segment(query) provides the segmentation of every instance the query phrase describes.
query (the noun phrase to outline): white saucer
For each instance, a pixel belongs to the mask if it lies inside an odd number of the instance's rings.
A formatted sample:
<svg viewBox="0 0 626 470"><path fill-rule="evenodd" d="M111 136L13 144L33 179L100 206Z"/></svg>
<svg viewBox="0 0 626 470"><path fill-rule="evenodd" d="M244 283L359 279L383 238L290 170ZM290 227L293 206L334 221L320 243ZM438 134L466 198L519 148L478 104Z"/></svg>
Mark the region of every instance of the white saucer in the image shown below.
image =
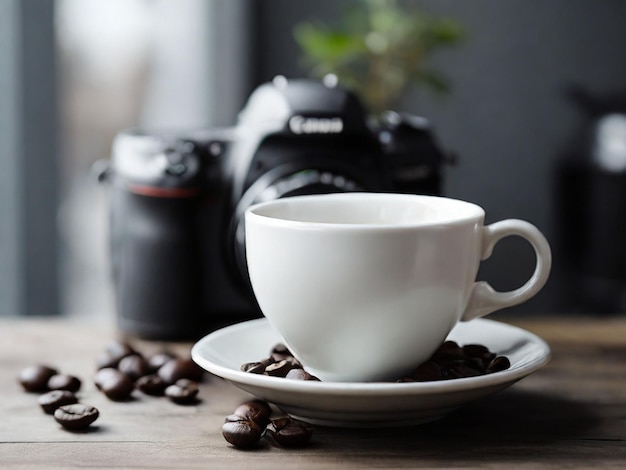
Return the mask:
<svg viewBox="0 0 626 470"><path fill-rule="evenodd" d="M211 333L196 343L191 350L193 360L206 370L225 379L240 388L262 399L274 404L293 417L310 423L342 427L367 427L412 425L438 419L459 406L506 388L546 364L550 357L550 350L546 342L528 331L496 321L480 319L458 324L448 337L461 345L473 343L483 344L496 354L508 356L512 366L504 371L482 376L433 382L395 383L353 383L302 381L254 374L240 371L240 364L257 361L268 356L272 347L282 340L265 318L236 324Z"/></svg>

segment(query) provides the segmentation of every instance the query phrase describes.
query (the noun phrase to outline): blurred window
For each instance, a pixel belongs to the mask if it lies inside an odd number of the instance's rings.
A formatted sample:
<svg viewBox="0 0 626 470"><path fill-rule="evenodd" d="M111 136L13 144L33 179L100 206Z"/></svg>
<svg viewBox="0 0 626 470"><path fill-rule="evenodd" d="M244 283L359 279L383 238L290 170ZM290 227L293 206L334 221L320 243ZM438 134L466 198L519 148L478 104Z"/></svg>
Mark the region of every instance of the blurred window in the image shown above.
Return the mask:
<svg viewBox="0 0 626 470"><path fill-rule="evenodd" d="M129 127L176 128L181 129L231 124L250 86L248 58L249 3L243 0L3 0L0 4L0 150L3 155L0 161L0 314L68 314L99 318L113 314L112 285L109 277L107 186L99 186L90 175L90 167L99 159L108 158L113 137L121 130Z"/></svg>
<svg viewBox="0 0 626 470"><path fill-rule="evenodd" d="M58 195L57 161L58 129L56 94L56 70L53 27L54 5L52 1L18 0L3 0L0 4L0 315L57 313L59 309L57 234L55 224Z"/></svg>

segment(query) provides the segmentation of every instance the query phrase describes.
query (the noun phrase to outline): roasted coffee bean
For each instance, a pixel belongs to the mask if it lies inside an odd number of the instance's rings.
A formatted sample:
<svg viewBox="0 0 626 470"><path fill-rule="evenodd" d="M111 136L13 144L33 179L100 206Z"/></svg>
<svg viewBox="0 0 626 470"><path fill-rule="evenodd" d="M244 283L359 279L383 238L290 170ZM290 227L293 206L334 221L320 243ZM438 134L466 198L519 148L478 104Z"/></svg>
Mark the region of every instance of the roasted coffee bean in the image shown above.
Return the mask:
<svg viewBox="0 0 626 470"><path fill-rule="evenodd" d="M487 360L480 358L474 357L470 357L465 361L466 365L467 365L478 371L482 374L486 373L487 366L491 359Z"/></svg>
<svg viewBox="0 0 626 470"><path fill-rule="evenodd" d="M118 370L128 376L132 380L134 381L143 376L149 374L149 368L148 364L146 360L142 355L138 354L132 354L122 358L119 362Z"/></svg>
<svg viewBox="0 0 626 470"><path fill-rule="evenodd" d="M273 420L267 428L267 432L274 440L278 444L285 447L297 447L302 446L308 443L312 437L313 431L312 427L302 422L301 422L288 417Z"/></svg>
<svg viewBox="0 0 626 470"><path fill-rule="evenodd" d="M49 414L53 414L56 409L61 406L73 404L78 402L77 398L74 393L66 390L54 390L41 395L38 399L39 404L45 413Z"/></svg>
<svg viewBox="0 0 626 470"><path fill-rule="evenodd" d="M269 422L272 411L268 403L260 400L251 400L253 401L246 402L237 407L233 414L249 420L252 420L262 428L265 428Z"/></svg>
<svg viewBox="0 0 626 470"><path fill-rule="evenodd" d="M431 360L423 363L415 369L412 377L417 381L423 382L426 381L432 381L441 380L443 377L443 373L441 367L435 362Z"/></svg>
<svg viewBox="0 0 626 470"><path fill-rule="evenodd" d="M414 371L412 375L399 378L396 382L419 382L444 380L467 377L473 377L495 372L509 368L510 364L504 356L500 359L484 345L476 344L468 344L461 347L454 341L448 340L441 344L429 360L419 365ZM319 380L318 378L310 375L283 344L277 344L271 351L271 356L261 361L242 364L241 371L300 380Z"/></svg>
<svg viewBox="0 0 626 470"><path fill-rule="evenodd" d="M266 365L262 362L250 362L248 363L242 364L241 369L244 372L252 373L257 374L264 374Z"/></svg>
<svg viewBox="0 0 626 470"><path fill-rule="evenodd" d="M284 343L278 343L273 346L273 347L271 351L272 354L277 353L275 354L280 354L290 356L294 356Z"/></svg>
<svg viewBox="0 0 626 470"><path fill-rule="evenodd" d="M110 368L100 369L97 373L94 380L97 387L110 399L116 401L120 401L127 400L130 396L134 388L134 383L128 376L116 369Z"/></svg>
<svg viewBox="0 0 626 470"><path fill-rule="evenodd" d="M176 354L166 351L156 353L148 357L147 362L150 373L155 373L166 363L173 359L176 359Z"/></svg>
<svg viewBox="0 0 626 470"><path fill-rule="evenodd" d="M447 340L442 343L437 350L435 354L438 354L443 356L448 355L455 357L462 357L463 353L462 348L455 341Z"/></svg>
<svg viewBox="0 0 626 470"><path fill-rule="evenodd" d="M488 365L496 356L496 355L488 350L485 346L472 344L473 345L465 345L463 348L466 353L468 357L467 361L466 361L469 366L484 373L485 373Z"/></svg>
<svg viewBox="0 0 626 470"><path fill-rule="evenodd" d="M43 392L48 390L48 380L54 375L58 373L56 369L45 365L34 365L25 368L19 373L18 380L26 392Z"/></svg>
<svg viewBox="0 0 626 470"><path fill-rule="evenodd" d="M155 396L161 396L164 394L167 384L156 374L151 374L138 378L134 385L142 392L148 395Z"/></svg>
<svg viewBox="0 0 626 470"><path fill-rule="evenodd" d="M110 399L114 401L124 401L129 399L134 388L134 384L128 377L122 374L103 383L100 390Z"/></svg>
<svg viewBox="0 0 626 470"><path fill-rule="evenodd" d="M286 377L291 370L302 369L302 364L292 356L285 356L287 357L276 362L272 356L259 362L250 362L241 365L240 369L245 372L268 375L278 377ZM318 378L310 375L296 374L291 378L303 380L319 380Z"/></svg>
<svg viewBox="0 0 626 470"><path fill-rule="evenodd" d="M271 364L265 368L265 373L268 375L278 377L285 377L290 370L301 367L298 362L297 364L290 358Z"/></svg>
<svg viewBox="0 0 626 470"><path fill-rule="evenodd" d="M127 356L138 355L142 355L137 351L127 342L114 340L108 343L105 350L98 358L96 364L98 369L109 368L118 368L120 361Z"/></svg>
<svg viewBox="0 0 626 470"><path fill-rule="evenodd" d="M189 404L196 401L199 390L197 383L188 379L179 379L172 385L168 386L165 390L165 396L175 403L180 404Z"/></svg>
<svg viewBox="0 0 626 470"><path fill-rule="evenodd" d="M478 376L483 374L482 372L471 367L465 363L459 363L452 366L449 370L451 374L453 374L455 378L461 378Z"/></svg>
<svg viewBox="0 0 626 470"><path fill-rule="evenodd" d="M76 377L72 375L66 374L55 374L49 378L47 385L48 390L65 390L76 393L80 389L81 385L81 381Z"/></svg>
<svg viewBox="0 0 626 470"><path fill-rule="evenodd" d="M462 349L456 342L452 341L445 341L434 353L431 358L432 361L442 364L444 364L449 361L459 360L463 360L467 357Z"/></svg>
<svg viewBox="0 0 626 470"><path fill-rule="evenodd" d="M492 373L502 371L508 369L510 366L510 362L508 358L504 356L498 356L493 359L487 368L488 373Z"/></svg>
<svg viewBox="0 0 626 470"><path fill-rule="evenodd" d="M93 406L81 404L72 404L59 407L54 412L54 419L65 428L71 430L78 430L86 428L92 424L99 417L99 411Z"/></svg>
<svg viewBox="0 0 626 470"><path fill-rule="evenodd" d="M107 344L106 349L106 353L113 359L118 361L124 357L133 354L137 353L133 347L129 344L123 341L112 341Z"/></svg>
<svg viewBox="0 0 626 470"><path fill-rule="evenodd" d="M262 436L264 430L258 424L251 420L237 415L231 415L226 418L222 428L222 434L226 441L238 448L250 448L258 444Z"/></svg>
<svg viewBox="0 0 626 470"><path fill-rule="evenodd" d="M286 359L293 358L293 355L289 349L282 343L277 343L272 349L270 355L274 362L278 362Z"/></svg>
<svg viewBox="0 0 626 470"><path fill-rule="evenodd" d="M110 380L114 380L120 373L116 368L102 368L97 371L94 377L94 382L97 388L101 391L102 384Z"/></svg>
<svg viewBox="0 0 626 470"><path fill-rule="evenodd" d="M492 354L486 346L478 344L468 344L461 347L466 356L474 358L478 358L483 359L489 358Z"/></svg>
<svg viewBox="0 0 626 470"><path fill-rule="evenodd" d="M97 358L96 363L97 369L110 368L117 368L119 363L120 359L119 357L115 357L108 353L109 352L104 352Z"/></svg>
<svg viewBox="0 0 626 470"><path fill-rule="evenodd" d="M173 359L164 364L158 371L158 375L168 384L173 384L178 380L184 378L198 382L202 380L203 375L203 371L192 359L183 359L179 358L177 359Z"/></svg>
<svg viewBox="0 0 626 470"><path fill-rule="evenodd" d="M290 379L298 380L313 381L321 381L317 376L312 375L302 368L295 368L290 370L289 370L285 377L285 378Z"/></svg>
<svg viewBox="0 0 626 470"><path fill-rule="evenodd" d="M252 362L246 363L241 366L241 370L245 372L253 373L258 374L265 374L265 368L276 361L271 357L267 358L257 362Z"/></svg>
<svg viewBox="0 0 626 470"><path fill-rule="evenodd" d="M490 351L486 346L478 344L469 344L459 347L454 341L447 341L432 355L431 360L440 366L442 374L442 379L450 379L479 376L497 371L501 367L508 368L507 363L500 361L495 365L496 354ZM490 367L491 363L495 366Z"/></svg>

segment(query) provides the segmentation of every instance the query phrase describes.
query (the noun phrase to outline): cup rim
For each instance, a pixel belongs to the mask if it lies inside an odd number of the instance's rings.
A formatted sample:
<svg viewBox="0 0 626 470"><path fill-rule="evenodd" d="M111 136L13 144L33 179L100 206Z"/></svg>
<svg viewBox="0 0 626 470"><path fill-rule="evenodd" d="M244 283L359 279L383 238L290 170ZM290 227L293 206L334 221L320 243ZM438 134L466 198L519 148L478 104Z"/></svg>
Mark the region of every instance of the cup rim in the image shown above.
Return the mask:
<svg viewBox="0 0 626 470"><path fill-rule="evenodd" d="M297 228L318 228L342 230L375 229L383 230L396 229L411 229L429 227L438 227L464 224L478 220L484 220L485 212L483 208L474 203L459 199L438 196L394 193L360 192L350 192L346 193L335 193L293 196L257 203L246 209L245 214L246 219L254 219L267 225ZM464 208L462 215L450 216L435 220L420 220L415 222L381 223L345 223L296 220L286 217L280 217L263 213L264 208L303 203L313 200L323 199L327 202L358 199L362 201L386 199L410 199L414 201L433 201L446 206L456 206Z"/></svg>

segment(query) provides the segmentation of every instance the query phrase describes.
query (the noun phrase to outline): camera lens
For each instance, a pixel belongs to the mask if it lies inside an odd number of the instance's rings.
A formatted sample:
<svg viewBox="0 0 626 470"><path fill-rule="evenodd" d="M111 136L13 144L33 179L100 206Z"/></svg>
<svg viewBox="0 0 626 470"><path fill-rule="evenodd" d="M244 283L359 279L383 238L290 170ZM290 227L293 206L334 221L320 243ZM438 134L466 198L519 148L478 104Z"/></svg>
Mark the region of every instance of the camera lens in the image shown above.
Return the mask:
<svg viewBox="0 0 626 470"><path fill-rule="evenodd" d="M278 180L256 194L253 201L246 206L243 211L250 205L275 199L297 195L318 194L322 194L336 192L345 192L356 191L362 189L358 183L340 174L336 174L329 171L311 170L305 170L287 176Z"/></svg>

